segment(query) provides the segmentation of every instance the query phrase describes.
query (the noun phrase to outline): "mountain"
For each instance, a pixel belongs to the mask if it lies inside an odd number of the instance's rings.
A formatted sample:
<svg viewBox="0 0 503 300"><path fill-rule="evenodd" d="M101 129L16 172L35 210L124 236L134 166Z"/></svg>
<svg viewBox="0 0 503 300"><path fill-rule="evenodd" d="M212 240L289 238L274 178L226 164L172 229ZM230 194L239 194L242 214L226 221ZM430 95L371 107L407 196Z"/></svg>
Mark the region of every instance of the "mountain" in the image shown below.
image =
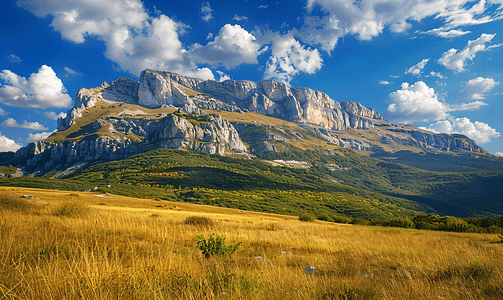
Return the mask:
<svg viewBox="0 0 503 300"><path fill-rule="evenodd" d="M22 167L24 172L38 176L82 180L82 174L108 161L124 160L132 156L163 148L178 149L235 158L238 165L245 162L240 158L265 161L270 165L299 170L291 174L305 179L311 176L320 179L327 187L332 182L403 199L408 199L421 204L419 211L435 211L443 214L492 216L503 214L503 209L498 188L490 184L502 178L503 159L491 155L466 136L432 133L410 125L397 125L384 120L378 112L357 102L337 102L324 93L307 88L291 87L275 81L206 81L167 72L146 70L141 73L140 81L124 78L89 89L80 89L77 94L74 108L68 111L67 116L58 120L58 131L43 141L32 143L18 151L0 164ZM202 184L197 172L184 171L193 189ZM474 195L483 195L485 203L478 206ZM322 192L323 188L310 185L303 188ZM97 185L102 177L85 177ZM283 179L268 178L280 186ZM115 181L126 184L142 184L134 180L126 182ZM208 188L227 186L222 182ZM176 179L169 186L182 185ZM291 188L304 185L295 182ZM249 181L255 180L250 172ZM458 193L458 189L465 189L464 193ZM229 182L238 183L230 177Z"/></svg>

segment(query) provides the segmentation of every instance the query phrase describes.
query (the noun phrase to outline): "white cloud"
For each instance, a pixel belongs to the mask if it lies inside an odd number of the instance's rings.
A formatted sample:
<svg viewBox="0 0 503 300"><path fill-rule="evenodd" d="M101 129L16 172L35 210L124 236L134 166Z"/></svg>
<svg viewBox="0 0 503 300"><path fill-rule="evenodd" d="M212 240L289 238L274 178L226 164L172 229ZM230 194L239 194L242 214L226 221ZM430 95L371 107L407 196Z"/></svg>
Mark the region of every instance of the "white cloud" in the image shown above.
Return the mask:
<svg viewBox="0 0 503 300"><path fill-rule="evenodd" d="M20 63L22 60L16 55L15 54L11 54L11 55L6 56L11 62L16 63Z"/></svg>
<svg viewBox="0 0 503 300"><path fill-rule="evenodd" d="M191 58L198 62L207 63L213 65L217 65L222 64L228 69L239 65L243 63L254 64L258 64L257 57L267 48L260 50L262 45L258 43L256 37L244 29L239 25L233 25L227 24L221 28L218 35L213 41L204 46L198 45L194 45L194 49L191 50L189 54Z"/></svg>
<svg viewBox="0 0 503 300"><path fill-rule="evenodd" d="M0 116L5 116L9 113L1 108L0 109Z"/></svg>
<svg viewBox="0 0 503 300"><path fill-rule="evenodd" d="M381 80L380 79L379 84L384 85L389 85L390 83L390 82L385 80Z"/></svg>
<svg viewBox="0 0 503 300"><path fill-rule="evenodd" d="M464 89L460 91L457 100L462 102L472 100L481 100L485 99L484 93L486 93L496 86L496 85L500 83L493 80L495 79L489 78L478 77L468 81L467 85Z"/></svg>
<svg viewBox="0 0 503 300"><path fill-rule="evenodd" d="M431 71L429 75L427 77L429 76L436 77L443 79L447 78L446 77L440 73L438 72Z"/></svg>
<svg viewBox="0 0 503 300"><path fill-rule="evenodd" d="M481 101L475 101L473 102L467 103L463 103L459 105L453 105L449 106L451 107L450 111L471 111L479 109L481 106L485 106L489 104L486 103Z"/></svg>
<svg viewBox="0 0 503 300"><path fill-rule="evenodd" d="M429 60L429 57L428 59L424 59L420 62L410 68L406 70L404 74L409 74L409 73L416 76L420 76L420 75L426 64Z"/></svg>
<svg viewBox="0 0 503 300"><path fill-rule="evenodd" d="M494 155L496 156L503 157L503 153L501 152L496 152Z"/></svg>
<svg viewBox="0 0 503 300"><path fill-rule="evenodd" d="M305 28L296 33L303 41L313 44L318 44L326 51L332 51L338 39L346 35L355 35L361 40L369 40L381 34L384 28L388 26L392 32L397 33L405 32L412 27L411 22L418 22L427 18L434 18L440 22L439 26L422 34L434 34L448 39L468 33L461 27L492 22L501 19L503 15L501 4L494 1L481 1L475 4L470 0L457 0L451 1L441 0L417 1L397 0L393 1L375 0L307 0L307 8L309 13L305 18ZM320 8L321 14L315 8Z"/></svg>
<svg viewBox="0 0 503 300"><path fill-rule="evenodd" d="M48 128L37 122L29 122L25 121L21 124L19 124L16 120L12 118L9 118L1 123L0 122L0 126L11 127L15 127L28 129L37 130L47 130Z"/></svg>
<svg viewBox="0 0 503 300"><path fill-rule="evenodd" d="M219 82L223 82L224 81L232 79L230 77L230 76L220 71L216 71L220 77L219 80Z"/></svg>
<svg viewBox="0 0 503 300"><path fill-rule="evenodd" d="M260 9L264 9L268 8L268 5L261 5L257 8Z"/></svg>
<svg viewBox="0 0 503 300"><path fill-rule="evenodd" d="M444 103L439 101L438 97L433 88L428 87L424 82L419 81L411 86L405 82L401 84L401 89L394 92L388 96L393 103L388 106L387 113L396 121L403 123L411 123L417 121L442 120L448 117L449 106Z"/></svg>
<svg viewBox="0 0 503 300"><path fill-rule="evenodd" d="M247 21L248 19L248 17L244 16L240 16L236 14L235 14L233 18L233 20L238 21Z"/></svg>
<svg viewBox="0 0 503 300"><path fill-rule="evenodd" d="M467 59L473 60L477 52L486 50L485 43L490 42L495 35L496 34L483 34L476 40L472 40L468 42L467 46L458 53L458 49L451 49L444 53L440 59L437 62L442 65L448 69L454 70L458 72L464 71L464 64Z"/></svg>
<svg viewBox="0 0 503 300"><path fill-rule="evenodd" d="M6 83L0 89L0 102L7 105L29 108L65 107L71 106L71 99L61 81L51 67L44 65L36 73L32 73L28 79L20 76L8 70L3 70L0 74L0 78Z"/></svg>
<svg viewBox="0 0 503 300"><path fill-rule="evenodd" d="M143 4L140 0L110 0L106 1L86 0L65 1L61 0L18 0L16 4L41 17L49 15L54 17L51 26L57 31L61 33L62 37L75 43L84 43L87 37L95 37L103 41L106 47L105 56L112 61L118 64L120 68L138 76L142 70L149 68L159 70L167 70L181 74L206 79L214 79L213 73L207 68L198 68L195 63L187 57L187 50L183 48L179 36L188 27L184 24L173 20L165 15L160 14L156 17L150 17Z"/></svg>
<svg viewBox="0 0 503 300"><path fill-rule="evenodd" d="M21 145L16 143L14 140L10 139L0 133L0 152L6 152L10 151L14 152L21 148L23 146Z"/></svg>
<svg viewBox="0 0 503 300"><path fill-rule="evenodd" d="M212 15L212 11L213 11L210 7L210 6L209 2L207 2L202 4L201 12L202 16L201 18L205 21L207 22L213 18L214 18Z"/></svg>
<svg viewBox="0 0 503 300"><path fill-rule="evenodd" d="M428 87L424 82L419 81L412 85L406 82L402 83L400 90L390 93L389 97L392 103L388 106L387 111L390 118L394 121L402 123L406 123L434 121L446 119L450 116L449 112L460 111L472 111L488 104L481 101L476 101L467 103L463 103L459 105L451 105L440 101L433 88Z"/></svg>
<svg viewBox="0 0 503 300"><path fill-rule="evenodd" d="M431 125L425 129L435 132L453 134L462 134L474 140L476 143L481 144L491 142L491 138L495 138L500 136L501 134L487 124L480 122L476 121L472 123L468 118L464 117L465 118L452 118L449 120L445 120L439 121Z"/></svg>
<svg viewBox="0 0 503 300"><path fill-rule="evenodd" d="M295 75L301 72L312 74L321 68L323 61L318 50L305 47L290 34L287 34L282 36L278 33L268 32L263 38L269 37L273 42L271 47L272 49L272 54L267 63L264 79L274 79L284 83L289 83Z"/></svg>
<svg viewBox="0 0 503 300"><path fill-rule="evenodd" d="M44 115L50 119L54 120L58 120L60 118L65 118L67 114L63 112L56 114L55 112L49 111L47 112L45 112Z"/></svg>
<svg viewBox="0 0 503 300"><path fill-rule="evenodd" d="M64 76L81 76L84 74L81 72L79 72L72 69L68 67L64 67L65 72L66 70L66 75Z"/></svg>
<svg viewBox="0 0 503 300"><path fill-rule="evenodd" d="M26 142L30 143L40 141L45 139L49 137L53 132L41 132L43 133L38 133L34 134L30 133L28 138L27 138Z"/></svg>

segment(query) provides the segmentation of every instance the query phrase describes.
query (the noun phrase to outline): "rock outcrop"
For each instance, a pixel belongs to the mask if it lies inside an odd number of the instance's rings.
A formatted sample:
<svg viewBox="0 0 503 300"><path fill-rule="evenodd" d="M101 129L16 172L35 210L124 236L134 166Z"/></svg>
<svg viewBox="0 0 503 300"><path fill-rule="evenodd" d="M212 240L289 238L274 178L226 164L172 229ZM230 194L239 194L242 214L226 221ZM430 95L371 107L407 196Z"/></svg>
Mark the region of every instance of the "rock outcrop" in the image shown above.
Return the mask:
<svg viewBox="0 0 503 300"><path fill-rule="evenodd" d="M104 126L108 126L110 133L115 134L119 133L118 137L112 137L104 136L84 139L80 141L66 141L59 143L52 143L43 141L32 143L16 152L15 157L25 159L27 169L44 173L55 168L66 168L79 162L97 162L124 158L131 155L160 148L182 149L222 155L226 149L238 152L247 152L247 148L240 139L237 131L228 121L217 114L206 115L203 122L199 122L193 119L181 117L187 115L179 110L179 115L171 114L157 118L143 118L107 116L90 124L91 133L95 132ZM126 138L130 133L141 139ZM198 108L194 109L190 112L198 112Z"/></svg>

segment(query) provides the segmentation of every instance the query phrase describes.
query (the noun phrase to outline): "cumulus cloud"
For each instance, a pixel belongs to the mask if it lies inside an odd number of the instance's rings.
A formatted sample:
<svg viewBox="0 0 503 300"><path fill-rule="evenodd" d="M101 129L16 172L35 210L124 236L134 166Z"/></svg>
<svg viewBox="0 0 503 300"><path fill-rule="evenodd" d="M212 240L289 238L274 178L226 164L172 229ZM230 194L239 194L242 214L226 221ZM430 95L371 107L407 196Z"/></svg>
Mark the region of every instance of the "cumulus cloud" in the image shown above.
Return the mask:
<svg viewBox="0 0 503 300"><path fill-rule="evenodd" d="M11 127L15 127L28 129L37 130L47 130L48 128L37 122L29 122L25 121L21 124L19 124L16 120L12 118L9 118L1 123L0 122L0 126Z"/></svg>
<svg viewBox="0 0 503 300"><path fill-rule="evenodd" d="M439 100L438 97L433 88L428 87L424 82L419 81L410 86L407 82L402 83L401 89L394 92L388 96L393 103L388 106L387 113L396 121L403 123L411 123L417 121L442 120L448 117L449 106Z"/></svg>
<svg viewBox="0 0 503 300"><path fill-rule="evenodd" d="M501 157L503 157L503 152L496 152L494 155Z"/></svg>
<svg viewBox="0 0 503 300"><path fill-rule="evenodd" d="M5 116L9 113L1 108L0 109L0 116Z"/></svg>
<svg viewBox="0 0 503 300"><path fill-rule="evenodd" d="M11 62L16 63L20 63L22 61L18 56L14 54L9 54L11 55L6 56Z"/></svg>
<svg viewBox="0 0 503 300"><path fill-rule="evenodd" d="M195 63L187 57L187 50L183 48L179 36L188 26L161 14L156 17L150 17L143 4L140 0L113 0L105 1L83 0L68 1L60 0L18 0L17 5L26 9L35 15L43 17L49 15L53 17L51 25L55 30L61 33L62 38L78 44L85 42L87 37L95 37L103 41L106 47L105 56L112 61L118 64L120 68L138 76L142 70L149 68L159 70L167 70L181 74L206 79L214 79L213 73L207 68L198 68Z"/></svg>
<svg viewBox="0 0 503 300"><path fill-rule="evenodd" d="M210 6L209 2L207 2L202 4L201 13L202 16L200 17L205 21L207 22L215 17L212 16L212 11L213 11L210 7Z"/></svg>
<svg viewBox="0 0 503 300"><path fill-rule="evenodd" d="M389 85L390 83L390 82L385 80L381 80L380 79L379 84L384 85Z"/></svg>
<svg viewBox="0 0 503 300"><path fill-rule="evenodd" d="M7 105L20 107L31 108L64 107L70 107L72 99L68 94L63 84L51 67L44 65L36 73L32 73L28 79L20 76L8 70L3 70L0 74L0 78L6 83L0 89L0 102Z"/></svg>
<svg viewBox="0 0 503 300"><path fill-rule="evenodd" d="M429 57L428 59L424 59L420 62L410 68L406 70L404 74L411 74L419 77L426 64L429 60Z"/></svg>
<svg viewBox="0 0 503 300"><path fill-rule="evenodd" d="M48 118L54 120L58 120L60 118L65 118L67 114L63 112L56 114L55 112L49 111L47 112L45 112L44 115Z"/></svg>
<svg viewBox="0 0 503 300"><path fill-rule="evenodd" d="M0 152L8 152L10 151L14 152L21 148L23 146L21 145L16 143L14 140L10 139L0 133Z"/></svg>
<svg viewBox="0 0 503 300"><path fill-rule="evenodd" d="M441 58L437 62L442 65L448 69L454 70L458 72L464 71L464 65L466 60L473 60L478 52L486 50L485 43L490 42L495 35L496 34L487 34L483 33L477 40L472 40L468 42L467 46L458 52L458 49L451 49L444 53Z"/></svg>
<svg viewBox="0 0 503 300"><path fill-rule="evenodd" d="M225 73L220 71L216 71L220 77L219 80L219 82L223 82L224 81L229 80L231 79L229 75L225 74Z"/></svg>
<svg viewBox="0 0 503 300"><path fill-rule="evenodd" d="M233 25L227 24L221 28L218 34L213 41L204 46L198 45L194 45L194 49L190 50L190 55L195 61L215 65L223 64L228 70L243 63L258 64L257 57L268 48L261 49L262 44L257 41L256 37L244 29L239 25Z"/></svg>
<svg viewBox="0 0 503 300"><path fill-rule="evenodd" d="M475 4L470 0L444 1L446 0L415 1L399 0L395 1L369 0L354 1L350 0L307 0L307 7L309 14L305 18L305 28L297 33L303 40L312 44L318 44L326 51L332 51L338 39L346 35L355 35L361 40L369 40L381 34L386 25L393 33L400 33L405 32L412 27L411 21L418 22L426 18L432 17L440 21L440 26L424 33L449 38L466 34L462 27L467 26L492 22L501 19L503 15L501 4L496 1L481 1ZM322 11L318 14L316 8Z"/></svg>
<svg viewBox="0 0 503 300"><path fill-rule="evenodd" d="M408 123L434 121L446 119L450 116L449 112L460 111L469 111L476 110L488 104L481 101L476 101L467 103L463 103L459 105L451 105L440 101L438 96L435 92L433 88L429 87L421 80L412 85L406 82L402 83L400 90L390 93L389 98L392 103L387 107L387 113L393 121L407 124Z"/></svg>
<svg viewBox="0 0 503 300"><path fill-rule="evenodd" d="M28 138L27 138L26 142L30 143L40 141L45 139L49 137L53 132L41 132L43 133L38 133L34 134L30 133Z"/></svg>
<svg viewBox="0 0 503 300"><path fill-rule="evenodd" d="M287 84L291 81L294 76L301 72L312 74L321 68L323 61L318 50L303 46L291 34L281 35L277 33L269 32L264 36L270 38L273 42L271 48L272 54L267 63L264 79L274 79Z"/></svg>
<svg viewBox="0 0 503 300"><path fill-rule="evenodd" d="M468 81L467 85L464 89L460 91L457 100L461 102L473 100L481 100L485 99L485 93L489 92L495 86L500 83L493 80L495 79L489 78L478 77Z"/></svg>
<svg viewBox="0 0 503 300"><path fill-rule="evenodd" d="M476 121L472 123L468 118L464 117L462 118L452 118L449 120L442 120L430 125L425 129L435 132L439 133L458 134L462 134L474 140L478 144L482 144L490 142L492 138L500 137L500 133L498 132L487 124L482 122Z"/></svg>

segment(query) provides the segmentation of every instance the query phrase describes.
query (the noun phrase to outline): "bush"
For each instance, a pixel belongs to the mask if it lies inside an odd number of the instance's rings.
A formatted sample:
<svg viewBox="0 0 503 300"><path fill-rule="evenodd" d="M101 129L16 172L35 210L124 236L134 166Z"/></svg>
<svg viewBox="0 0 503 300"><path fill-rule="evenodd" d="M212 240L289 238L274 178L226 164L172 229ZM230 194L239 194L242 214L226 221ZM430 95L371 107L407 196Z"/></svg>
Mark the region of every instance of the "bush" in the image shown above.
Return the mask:
<svg viewBox="0 0 503 300"><path fill-rule="evenodd" d="M334 222L334 219L326 213L322 213L318 215L317 219L322 221L333 222Z"/></svg>
<svg viewBox="0 0 503 300"><path fill-rule="evenodd" d="M386 220L386 224L385 226L393 227L408 228L415 228L415 223L408 218L398 217L397 218L393 218L388 220Z"/></svg>
<svg viewBox="0 0 503 300"><path fill-rule="evenodd" d="M209 218L200 216L190 216L185 219L184 223L188 225L203 226L204 226L208 227L213 225L213 220Z"/></svg>
<svg viewBox="0 0 503 300"><path fill-rule="evenodd" d="M315 218L312 214L308 213L301 213L299 216L299 220L305 222L313 222Z"/></svg>
<svg viewBox="0 0 503 300"><path fill-rule="evenodd" d="M199 240L196 244L196 247L200 249L202 253L207 259L214 255L218 255L222 257L230 255L236 251L241 244L241 242L234 244L226 244L225 239L227 238L224 236L216 235L212 233L207 239L202 235L197 236Z"/></svg>
<svg viewBox="0 0 503 300"><path fill-rule="evenodd" d="M340 223L347 224L351 222L352 220L352 218L345 216L335 215L333 215L331 216L335 223Z"/></svg>

